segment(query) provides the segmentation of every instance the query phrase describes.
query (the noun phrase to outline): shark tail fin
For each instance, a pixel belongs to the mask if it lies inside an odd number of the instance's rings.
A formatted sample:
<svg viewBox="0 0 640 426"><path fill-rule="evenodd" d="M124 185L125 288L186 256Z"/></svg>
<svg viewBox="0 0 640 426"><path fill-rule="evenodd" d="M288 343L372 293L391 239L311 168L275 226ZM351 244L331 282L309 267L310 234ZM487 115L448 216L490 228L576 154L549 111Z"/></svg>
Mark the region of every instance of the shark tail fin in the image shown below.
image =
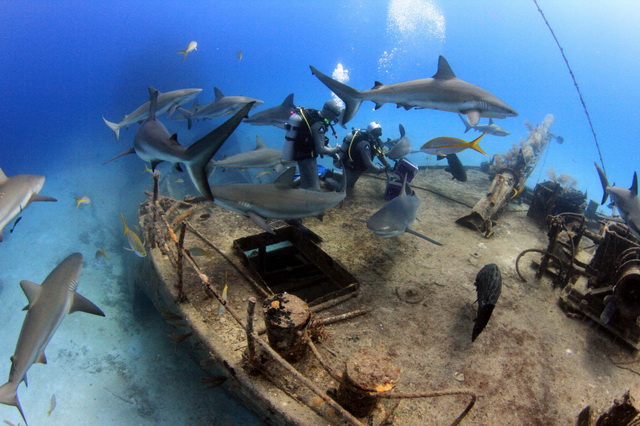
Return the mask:
<svg viewBox="0 0 640 426"><path fill-rule="evenodd" d="M120 128L119 124L111 122L105 119L103 115L103 120L108 127L114 132L116 141L116 143L119 139L119 134Z"/></svg>
<svg viewBox="0 0 640 426"><path fill-rule="evenodd" d="M482 150L482 149L479 145L479 143L483 136L487 134L486 132L474 140L469 143L469 148L473 149L482 154L488 156L488 154Z"/></svg>
<svg viewBox="0 0 640 426"><path fill-rule="evenodd" d="M228 120L196 142L187 148L185 164L192 181L200 193L208 199L212 201L213 197L207 180L206 167L211 158L214 156L222 145L247 115L249 111L256 102L249 102Z"/></svg>
<svg viewBox="0 0 640 426"><path fill-rule="evenodd" d="M597 170L601 183L603 190L603 197L601 203L601 205L605 204L608 197L607 187L609 187L610 186L607 178L604 172L600 166L595 162L594 163L594 164Z"/></svg>
<svg viewBox="0 0 640 426"><path fill-rule="evenodd" d="M467 133L472 127L464 117L462 114L458 114L461 120L465 126L466 129L465 129L464 133Z"/></svg>
<svg viewBox="0 0 640 426"><path fill-rule="evenodd" d="M8 382L0 387L0 403L7 405L14 406L18 409L25 423L27 423L26 419L17 395L17 384L12 382Z"/></svg>
<svg viewBox="0 0 640 426"><path fill-rule="evenodd" d="M354 117L358 110L363 99L362 92L359 91L324 74L319 71L314 67L310 66L313 75L314 75L340 98L345 104L345 109L341 119L341 124L343 125L350 121Z"/></svg>

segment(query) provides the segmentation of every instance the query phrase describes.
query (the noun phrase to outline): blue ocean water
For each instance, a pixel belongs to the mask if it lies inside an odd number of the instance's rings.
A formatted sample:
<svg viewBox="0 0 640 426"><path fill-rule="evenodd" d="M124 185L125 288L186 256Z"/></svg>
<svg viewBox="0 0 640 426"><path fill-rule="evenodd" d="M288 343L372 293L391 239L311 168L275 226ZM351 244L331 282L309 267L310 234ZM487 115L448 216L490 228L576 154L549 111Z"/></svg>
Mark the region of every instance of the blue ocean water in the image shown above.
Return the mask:
<svg viewBox="0 0 640 426"><path fill-rule="evenodd" d="M19 387L21 402L32 423L135 424L168 423L257 423L256 419L234 404L222 390L206 390L198 383L201 373L196 365L186 365L184 353L175 352L160 319L152 315L135 318L124 264L134 255L124 249L119 212L134 224L136 209L151 181L140 159L132 155L101 167L103 162L131 146L136 125L122 131L118 144L101 118L117 121L147 100L149 85L163 91L201 87L200 103L211 102L215 86L227 95L243 95L265 100L263 108L277 105L291 92L297 105L319 108L331 93L309 71L310 64L327 74L339 71L355 89L369 89L375 80L390 84L434 75L439 54L446 57L457 76L494 93L518 111L518 117L495 121L512 134L503 138L486 136L481 147L491 155L504 152L527 136L526 121L537 125L549 112L556 117L552 132L565 138L562 145L553 142L527 184L546 179L547 168L573 176L592 199L599 200L603 193L592 162L600 160L581 102L557 46L532 1L398 0L285 1L241 0L230 2L206 1L13 1L0 2L0 130L0 167L7 175L40 174L48 178L41 193L58 198L58 203L33 203L12 234L6 228L0 248L0 376L9 372L9 361L22 323L24 298L18 284L22 279L40 282L69 253L80 250L87 259L78 291L105 309L105 320L80 313L67 317L48 347L49 365L30 369L31 388ZM635 135L640 87L637 83L640 6L633 0L601 2L539 0L568 57L593 121L610 181L628 187L640 153ZM453 136L468 140L479 134L466 133L456 114L430 110L405 110L387 104L377 111L366 101L349 126L362 127L374 120L382 123L385 137L397 137L400 122L416 148L435 136ZM272 147L282 147L282 130L242 124L224 149L231 153L252 148L258 134ZM189 131L184 123L162 116L163 123L187 146L212 129L224 119L198 123ZM487 158L468 150L460 155L464 164L478 164ZM14 407L0 406L0 416L17 424L20 418ZM192 40L198 41L198 49L184 60L177 53ZM103 245L112 261L94 260L94 252ZM410 158L418 164L435 164L435 160L418 153ZM74 197L90 196L92 203L76 209ZM57 408L47 417L51 395L56 394ZM338 129L341 138L349 130Z"/></svg>

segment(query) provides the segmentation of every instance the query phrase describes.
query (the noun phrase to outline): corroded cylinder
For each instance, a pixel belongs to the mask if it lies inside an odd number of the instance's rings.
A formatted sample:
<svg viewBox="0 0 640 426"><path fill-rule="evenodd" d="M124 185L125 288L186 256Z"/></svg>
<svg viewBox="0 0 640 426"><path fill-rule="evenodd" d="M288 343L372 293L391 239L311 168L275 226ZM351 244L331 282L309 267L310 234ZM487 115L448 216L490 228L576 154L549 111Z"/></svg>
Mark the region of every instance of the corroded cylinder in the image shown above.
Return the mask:
<svg viewBox="0 0 640 426"><path fill-rule="evenodd" d="M640 260L636 259L632 259L621 265L617 270L615 276L615 284L613 292L614 299L619 313L624 317L633 320L640 316Z"/></svg>
<svg viewBox="0 0 640 426"><path fill-rule="evenodd" d="M376 407L379 395L395 388L401 370L392 363L391 358L371 349L362 349L351 356L347 361L343 379L337 392L336 399L345 409L357 417L364 417L370 414Z"/></svg>
<svg viewBox="0 0 640 426"><path fill-rule="evenodd" d="M278 294L266 299L263 303L263 307L264 319L267 330L268 339L271 347L279 353L282 357L291 362L297 361L303 357L306 351L309 338L308 327L311 316L311 312L306 302L296 296L286 293Z"/></svg>

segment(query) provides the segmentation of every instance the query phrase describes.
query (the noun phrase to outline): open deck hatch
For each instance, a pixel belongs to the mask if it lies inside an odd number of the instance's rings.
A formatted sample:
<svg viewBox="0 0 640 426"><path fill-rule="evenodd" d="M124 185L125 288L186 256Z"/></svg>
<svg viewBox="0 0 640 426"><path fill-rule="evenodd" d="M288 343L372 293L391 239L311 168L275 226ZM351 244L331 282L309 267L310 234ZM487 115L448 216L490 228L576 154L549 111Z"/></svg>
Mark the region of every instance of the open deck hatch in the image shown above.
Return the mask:
<svg viewBox="0 0 640 426"><path fill-rule="evenodd" d="M359 289L359 281L338 262L321 249L318 244L322 239L309 231L304 231L294 225L276 229L276 234L263 233L234 240L234 249L247 265L254 277L266 290L277 294L284 292L296 295L308 303L321 300L327 300Z"/></svg>

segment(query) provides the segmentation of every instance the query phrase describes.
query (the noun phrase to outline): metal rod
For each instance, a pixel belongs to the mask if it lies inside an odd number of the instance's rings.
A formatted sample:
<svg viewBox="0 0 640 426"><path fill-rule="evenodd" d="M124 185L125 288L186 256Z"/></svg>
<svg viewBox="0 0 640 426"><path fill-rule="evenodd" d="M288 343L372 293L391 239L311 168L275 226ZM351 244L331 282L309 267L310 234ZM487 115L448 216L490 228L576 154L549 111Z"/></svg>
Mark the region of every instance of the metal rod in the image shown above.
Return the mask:
<svg viewBox="0 0 640 426"><path fill-rule="evenodd" d="M250 297L248 300L247 318L246 327L247 341L249 362L251 366L255 366L257 364L256 359L255 349L254 328L254 313L255 309L256 301L255 297Z"/></svg>

